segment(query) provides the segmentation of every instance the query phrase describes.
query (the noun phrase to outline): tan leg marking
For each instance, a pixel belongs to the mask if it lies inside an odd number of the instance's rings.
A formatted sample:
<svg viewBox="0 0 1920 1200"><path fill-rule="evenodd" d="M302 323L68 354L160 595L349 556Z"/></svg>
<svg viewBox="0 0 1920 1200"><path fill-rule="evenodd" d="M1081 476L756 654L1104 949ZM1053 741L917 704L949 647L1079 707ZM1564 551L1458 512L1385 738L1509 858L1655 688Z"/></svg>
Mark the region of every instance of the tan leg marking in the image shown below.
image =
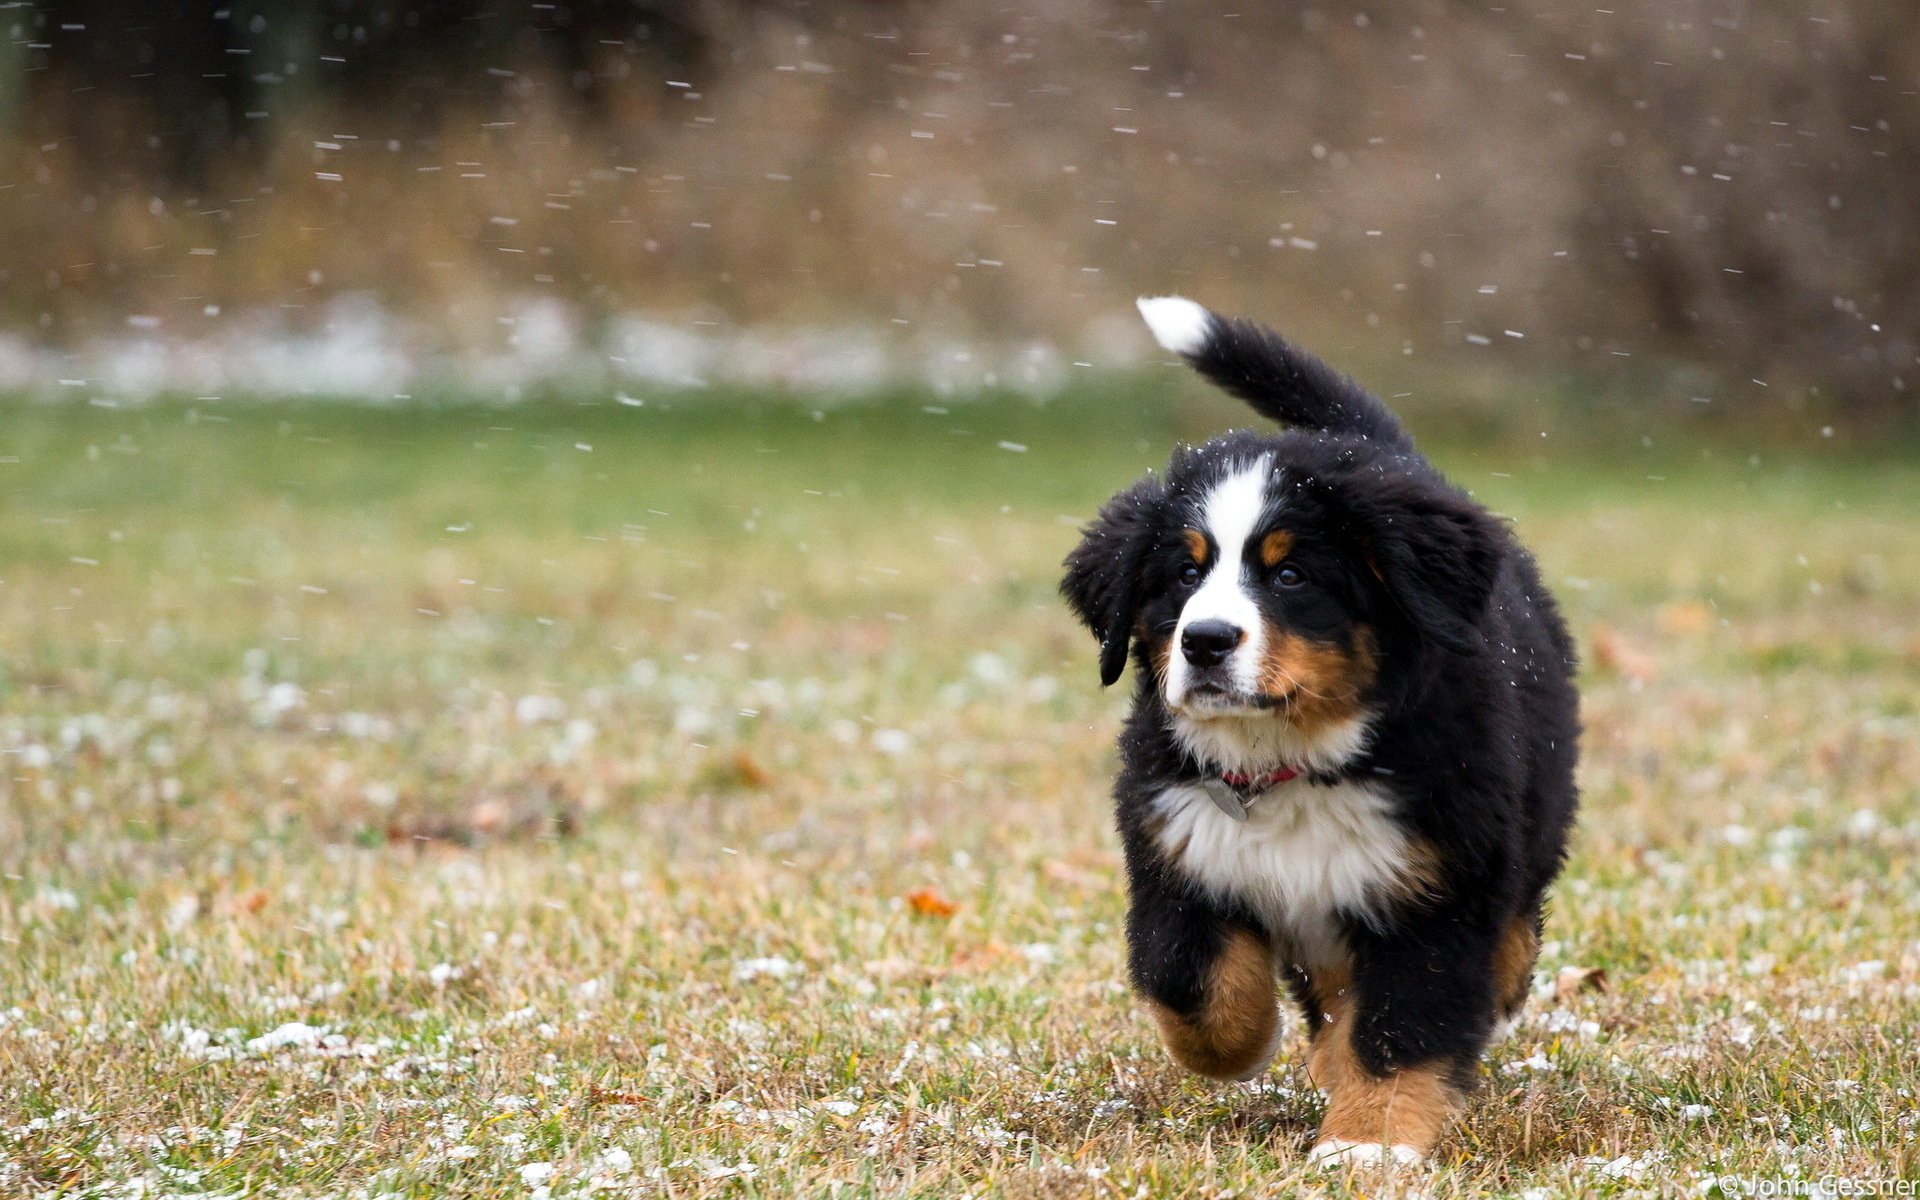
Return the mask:
<svg viewBox="0 0 1920 1200"><path fill-rule="evenodd" d="M1311 1082L1320 1089L1330 1091L1353 1064L1346 1046L1355 996L1351 973L1344 968L1313 971L1309 976L1308 998L1311 1010L1309 1017L1310 1044L1307 1069Z"/></svg>
<svg viewBox="0 0 1920 1200"><path fill-rule="evenodd" d="M1516 1016L1524 1005L1531 988L1532 970L1539 951L1539 942L1535 924L1531 916L1523 915L1514 919L1506 929L1495 951L1493 963L1493 983L1495 1002L1501 1019L1510 1019Z"/></svg>
<svg viewBox="0 0 1920 1200"><path fill-rule="evenodd" d="M1459 1095L1440 1064L1431 1064L1395 1071L1383 1077L1370 1074L1345 1048L1331 1053L1333 1078L1327 1111L1316 1139L1316 1151L1319 1157L1330 1157L1324 1147L1384 1146L1398 1159L1423 1158L1429 1154L1459 1104ZM1340 1038L1337 1046L1348 1047L1347 1039Z"/></svg>
<svg viewBox="0 0 1920 1200"><path fill-rule="evenodd" d="M1198 1016L1190 1020L1157 1003L1149 1002L1166 1046L1177 1063L1196 1073L1219 1079L1246 1079L1263 1070L1277 1048L1279 1025L1275 970L1270 947L1248 930L1235 930L1215 961L1206 989L1206 998Z"/></svg>
<svg viewBox="0 0 1920 1200"><path fill-rule="evenodd" d="M1413 1161L1428 1155L1460 1101L1441 1064L1425 1065L1375 1076L1358 1060L1351 1043L1357 996L1349 974L1343 970L1325 970L1311 975L1310 995L1317 1011L1307 1069L1313 1083L1328 1092L1329 1105L1315 1144L1315 1160L1342 1162Z"/></svg>

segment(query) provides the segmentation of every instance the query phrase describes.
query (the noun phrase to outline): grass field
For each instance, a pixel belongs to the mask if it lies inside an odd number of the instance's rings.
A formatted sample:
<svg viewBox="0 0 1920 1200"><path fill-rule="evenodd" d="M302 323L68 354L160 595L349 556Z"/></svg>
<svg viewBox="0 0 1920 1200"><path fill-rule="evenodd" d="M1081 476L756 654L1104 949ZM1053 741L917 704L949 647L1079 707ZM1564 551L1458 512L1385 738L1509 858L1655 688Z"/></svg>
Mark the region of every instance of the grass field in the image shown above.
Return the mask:
<svg viewBox="0 0 1920 1200"><path fill-rule="evenodd" d="M1264 1082L1218 1087L1176 1071L1122 985L1122 888L1105 795L1120 694L1098 689L1091 643L1055 601L1056 564L1100 498L1234 412L1144 386L1056 402L834 410L689 402L415 410L229 404L0 408L0 1194L822 1195L1711 1194L1779 1178L1914 1179L1920 1169L1920 469L1902 458L1632 445L1607 455L1439 445L1438 456L1534 544L1586 649L1584 823L1553 908L1535 1001L1433 1168L1394 1179L1320 1174L1302 1163L1320 1105L1291 1046Z"/></svg>

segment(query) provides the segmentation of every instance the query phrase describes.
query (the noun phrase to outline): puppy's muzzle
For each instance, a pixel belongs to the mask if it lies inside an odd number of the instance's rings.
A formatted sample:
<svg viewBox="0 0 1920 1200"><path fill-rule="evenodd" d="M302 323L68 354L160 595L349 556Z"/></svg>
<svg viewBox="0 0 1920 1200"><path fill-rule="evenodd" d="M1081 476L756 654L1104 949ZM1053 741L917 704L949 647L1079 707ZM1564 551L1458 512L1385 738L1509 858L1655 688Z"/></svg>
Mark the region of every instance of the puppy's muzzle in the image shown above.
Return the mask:
<svg viewBox="0 0 1920 1200"><path fill-rule="evenodd" d="M1181 649L1186 661L1197 669L1213 668L1225 662L1232 653L1245 639L1245 632L1237 626L1224 620L1210 619L1192 623L1181 634Z"/></svg>

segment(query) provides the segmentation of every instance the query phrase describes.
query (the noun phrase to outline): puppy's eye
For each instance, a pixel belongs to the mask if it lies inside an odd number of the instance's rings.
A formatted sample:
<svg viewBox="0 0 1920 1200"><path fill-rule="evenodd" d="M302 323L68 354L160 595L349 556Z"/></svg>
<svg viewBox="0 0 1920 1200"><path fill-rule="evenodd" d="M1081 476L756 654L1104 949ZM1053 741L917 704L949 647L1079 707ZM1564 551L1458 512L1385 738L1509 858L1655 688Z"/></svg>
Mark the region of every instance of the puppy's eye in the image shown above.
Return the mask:
<svg viewBox="0 0 1920 1200"><path fill-rule="evenodd" d="M1307 577L1303 571L1289 563L1281 567L1276 574L1275 581L1280 588L1287 589L1295 589L1307 583Z"/></svg>
<svg viewBox="0 0 1920 1200"><path fill-rule="evenodd" d="M1198 585L1202 578L1203 573L1200 567L1192 562L1188 562L1181 569L1178 576L1178 580L1181 585L1190 587Z"/></svg>

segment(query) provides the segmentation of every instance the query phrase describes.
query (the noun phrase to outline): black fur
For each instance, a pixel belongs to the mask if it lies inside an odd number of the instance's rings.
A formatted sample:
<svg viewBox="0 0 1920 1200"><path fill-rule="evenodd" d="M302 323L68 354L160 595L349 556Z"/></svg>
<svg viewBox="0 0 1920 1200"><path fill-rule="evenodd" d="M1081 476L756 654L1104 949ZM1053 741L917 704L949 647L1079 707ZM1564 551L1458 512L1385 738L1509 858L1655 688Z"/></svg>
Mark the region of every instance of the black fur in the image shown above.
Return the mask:
<svg viewBox="0 0 1920 1200"><path fill-rule="evenodd" d="M1411 441L1395 416L1379 400L1314 357L1296 351L1276 333L1254 322L1208 313L1208 340L1189 360L1196 369L1232 395L1244 400L1259 414L1280 424L1372 439L1399 450L1412 450Z"/></svg>
<svg viewBox="0 0 1920 1200"><path fill-rule="evenodd" d="M1100 638L1100 670L1103 687L1112 685L1123 673L1141 598L1140 589L1146 558L1156 547L1156 525L1166 488L1150 477L1136 483L1109 500L1068 561L1062 589L1082 621Z"/></svg>
<svg viewBox="0 0 1920 1200"><path fill-rule="evenodd" d="M1294 430L1274 436L1237 432L1174 454L1165 475L1138 481L1106 504L1067 559L1063 595L1099 640L1102 683L1119 679L1131 645L1136 669L1134 704L1120 739L1121 769L1114 791L1130 886L1130 967L1141 993L1184 1016L1203 1012L1208 968L1229 930L1248 928L1271 942L1304 1007L1310 955L1259 906L1202 886L1156 839L1161 793L1238 767L1196 759L1177 736L1157 671L1189 592L1178 575L1189 563L1186 535L1209 488L1230 472L1268 455L1274 467L1270 509L1312 586L1288 590L1252 566L1245 575L1268 627L1347 654L1371 645L1373 666L1361 699L1371 736L1345 761L1319 764L1291 788L1327 789L1359 780L1391 796L1391 820L1431 853L1435 879L1400 898L1335 915L1357 1002L1351 1027L1353 1054L1373 1074L1436 1064L1462 1087L1470 1080L1503 1003L1493 965L1515 927L1537 929L1547 888L1560 869L1577 799L1573 776L1578 729L1574 647L1531 558L1500 521L1452 485L1419 453L1391 411L1352 382L1251 323L1211 316L1207 343L1188 359L1208 377ZM1333 792L1299 792L1301 805Z"/></svg>

